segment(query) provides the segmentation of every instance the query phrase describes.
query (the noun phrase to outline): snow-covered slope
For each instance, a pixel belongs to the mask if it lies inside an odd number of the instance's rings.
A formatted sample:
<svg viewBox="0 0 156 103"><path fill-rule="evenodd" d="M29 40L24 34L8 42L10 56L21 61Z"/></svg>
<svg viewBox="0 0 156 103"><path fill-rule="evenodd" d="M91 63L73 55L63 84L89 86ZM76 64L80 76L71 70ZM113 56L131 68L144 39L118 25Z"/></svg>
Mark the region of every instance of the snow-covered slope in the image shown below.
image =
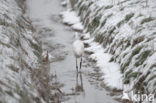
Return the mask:
<svg viewBox="0 0 156 103"><path fill-rule="evenodd" d="M91 36L93 37L95 41L100 43L104 48L106 52L111 54L114 56L110 60L110 62L116 62L120 64L120 69L124 76L123 79L124 84L128 84L133 87L128 89L136 91L142 91L146 93L155 93L156 89L156 1L154 0L75 0L71 2L76 4L74 6L78 12L85 27L86 31L90 32Z"/></svg>
<svg viewBox="0 0 156 103"><path fill-rule="evenodd" d="M33 84L32 78L32 74L33 70L38 69L40 60L41 60L39 57L41 53L41 49L38 42L35 39L33 35L34 35L34 30L29 19L23 15L24 11L23 4L24 0L0 0L0 103L30 103L35 102L40 103L38 102L43 102L39 95L39 94L36 88Z"/></svg>

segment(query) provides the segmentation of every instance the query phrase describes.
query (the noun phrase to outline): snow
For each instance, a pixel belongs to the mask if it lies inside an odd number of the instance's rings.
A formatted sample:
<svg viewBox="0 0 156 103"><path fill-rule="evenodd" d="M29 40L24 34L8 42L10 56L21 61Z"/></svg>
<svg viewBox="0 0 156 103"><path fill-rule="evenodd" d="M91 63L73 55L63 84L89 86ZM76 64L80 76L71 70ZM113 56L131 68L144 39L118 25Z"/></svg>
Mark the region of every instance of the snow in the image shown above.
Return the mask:
<svg viewBox="0 0 156 103"><path fill-rule="evenodd" d="M107 87L108 86L110 88L122 89L122 84L123 86L122 79L122 74L120 72L120 68L119 64L115 63L110 63L109 61L111 58L113 56L107 53L104 53L105 51L102 46L97 43L93 42L94 41L90 42L91 41L87 42L84 41L84 42L89 44L91 46L87 48L84 50L88 52L92 52L94 53L90 55L89 58L96 61L96 66L100 68L104 74L104 81Z"/></svg>
<svg viewBox="0 0 156 103"><path fill-rule="evenodd" d="M66 6L67 5L67 1L65 0L61 2L62 7L63 6Z"/></svg>
<svg viewBox="0 0 156 103"><path fill-rule="evenodd" d="M59 14L63 17L62 18L63 23L71 26L73 30L75 30L82 31L84 28L81 22L80 21L80 17L77 16L76 12L69 9L69 10L64 11Z"/></svg>
<svg viewBox="0 0 156 103"><path fill-rule="evenodd" d="M75 12L70 10L66 10L68 11L65 11L59 14L61 15L63 19L63 23L70 25L72 25L80 22L80 20L77 16Z"/></svg>
<svg viewBox="0 0 156 103"><path fill-rule="evenodd" d="M17 0L0 0L0 72L0 95L0 102L15 103L19 103L20 101L21 100L25 98L30 99L31 101L30 94L32 98L39 97L39 92L38 94L37 88L31 88L31 85L27 85L33 83L32 80L30 72L39 66L38 63L38 59L39 59L35 54L34 52L38 52L38 50L35 50L34 45L37 46L35 47L39 46L38 41L37 42L35 38L34 40L34 32L29 28L33 25L31 25L29 19L23 14L22 10L23 9L19 7ZM25 95L29 96L27 97L22 97L24 96L20 93L26 93ZM39 99L42 100L42 99L43 98ZM37 92L34 91L36 90Z"/></svg>
<svg viewBox="0 0 156 103"><path fill-rule="evenodd" d="M123 92L122 100L130 100L130 99L127 93Z"/></svg>
<svg viewBox="0 0 156 103"><path fill-rule="evenodd" d="M83 38L83 39L88 40L86 39L90 39L90 33L83 33L81 34Z"/></svg>
<svg viewBox="0 0 156 103"><path fill-rule="evenodd" d="M84 28L82 24L83 23L78 22L80 23L73 24L71 27L73 30L82 31L84 30Z"/></svg>

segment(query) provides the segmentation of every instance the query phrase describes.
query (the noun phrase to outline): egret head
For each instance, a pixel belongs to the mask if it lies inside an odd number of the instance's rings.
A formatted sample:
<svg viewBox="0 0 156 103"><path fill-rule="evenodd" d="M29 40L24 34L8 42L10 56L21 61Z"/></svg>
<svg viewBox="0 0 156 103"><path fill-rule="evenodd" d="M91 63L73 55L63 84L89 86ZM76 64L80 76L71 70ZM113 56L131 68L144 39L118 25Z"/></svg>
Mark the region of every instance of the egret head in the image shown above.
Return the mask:
<svg viewBox="0 0 156 103"><path fill-rule="evenodd" d="M75 40L81 40L82 39L81 35L77 32L75 32L74 36Z"/></svg>

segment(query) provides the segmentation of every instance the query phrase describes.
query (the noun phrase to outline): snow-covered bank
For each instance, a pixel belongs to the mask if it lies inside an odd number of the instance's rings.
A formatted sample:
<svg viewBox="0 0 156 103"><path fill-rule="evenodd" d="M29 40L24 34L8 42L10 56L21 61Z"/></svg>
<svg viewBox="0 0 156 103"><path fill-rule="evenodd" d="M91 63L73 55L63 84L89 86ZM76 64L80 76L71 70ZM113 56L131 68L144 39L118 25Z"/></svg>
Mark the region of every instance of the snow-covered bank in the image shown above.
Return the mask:
<svg viewBox="0 0 156 103"><path fill-rule="evenodd" d="M34 37L35 33L30 21L29 18L25 17L24 14L24 1L26 0L0 0L0 103L28 103L43 102L42 98L40 96L38 90L37 92L37 87L35 87L34 82L32 79L32 74L34 70L39 68L39 62L41 62L41 58L40 57L41 53L41 49L39 43Z"/></svg>
<svg viewBox="0 0 156 103"><path fill-rule="evenodd" d="M75 0L74 8L78 10L78 13L85 27L85 29L89 32L96 42L98 42L105 48L105 52L109 53L113 55L109 62L116 62L120 64L120 71L124 74L123 80L124 84L128 84L132 85L132 88L124 88L127 89L132 90L136 92L138 91L148 93L155 93L156 89L156 65L155 67L156 61L156 28L155 30L156 24L156 0L149 0L147 3L146 0L122 0L118 1L110 0Z"/></svg>
<svg viewBox="0 0 156 103"><path fill-rule="evenodd" d="M113 56L107 53L105 53L105 51L103 47L98 43L94 42L93 39L88 39L90 40L85 40L84 42L85 44L89 44L89 47L85 49L85 51L90 53L92 54L88 57L91 59L96 61L96 66L100 68L104 74L104 82L106 85L108 87L112 89L112 88L115 89L121 89L122 91L123 87L122 89L123 85L122 80L122 75L120 71L120 67L119 64L115 63L110 63L109 61L111 58Z"/></svg>

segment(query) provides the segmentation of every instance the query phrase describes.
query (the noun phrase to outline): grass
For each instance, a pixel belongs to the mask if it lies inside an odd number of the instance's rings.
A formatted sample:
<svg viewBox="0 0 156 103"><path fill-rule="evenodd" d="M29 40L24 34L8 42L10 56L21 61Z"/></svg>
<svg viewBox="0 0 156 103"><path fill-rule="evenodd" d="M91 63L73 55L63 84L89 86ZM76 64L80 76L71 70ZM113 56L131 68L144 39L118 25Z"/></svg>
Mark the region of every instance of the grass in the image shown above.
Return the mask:
<svg viewBox="0 0 156 103"><path fill-rule="evenodd" d="M151 77L150 77L148 81L150 81L156 78L156 75L155 75Z"/></svg>
<svg viewBox="0 0 156 103"><path fill-rule="evenodd" d="M98 26L100 22L101 21L99 21L101 17L95 17L92 22L92 26L97 27L98 27Z"/></svg>
<svg viewBox="0 0 156 103"><path fill-rule="evenodd" d="M73 9L74 7L74 5L79 1L77 0L70 0L70 2Z"/></svg>
<svg viewBox="0 0 156 103"><path fill-rule="evenodd" d="M143 47L138 47L132 51L132 54L133 56L139 53L142 48Z"/></svg>
<svg viewBox="0 0 156 103"><path fill-rule="evenodd" d="M88 5L89 8L94 2L92 0Z"/></svg>
<svg viewBox="0 0 156 103"><path fill-rule="evenodd" d="M152 64L154 65L151 65L150 69L156 68L156 64Z"/></svg>
<svg viewBox="0 0 156 103"><path fill-rule="evenodd" d="M24 4L26 0L16 0L17 5L21 8L23 13L25 13L25 4Z"/></svg>
<svg viewBox="0 0 156 103"><path fill-rule="evenodd" d="M124 84L129 84L130 80L130 78L136 78L142 74L141 72L134 72L131 70L130 70L127 72L126 73L124 81Z"/></svg>
<svg viewBox="0 0 156 103"><path fill-rule="evenodd" d="M106 23L107 19L108 18L105 18L101 25L102 28Z"/></svg>
<svg viewBox="0 0 156 103"><path fill-rule="evenodd" d="M95 13L94 15L98 15L99 13L103 8L101 7L102 8L98 8Z"/></svg>
<svg viewBox="0 0 156 103"><path fill-rule="evenodd" d="M8 27L10 24L8 22L7 23L5 19L1 19L0 17L0 25L2 25L6 27Z"/></svg>
<svg viewBox="0 0 156 103"><path fill-rule="evenodd" d="M130 46L131 44L130 39L128 39L126 43L127 43L126 46L126 48Z"/></svg>
<svg viewBox="0 0 156 103"><path fill-rule="evenodd" d="M113 33L116 28L115 25L113 28L108 31L109 35Z"/></svg>
<svg viewBox="0 0 156 103"><path fill-rule="evenodd" d="M6 19L12 20L11 19L7 14L3 14L3 15L5 18Z"/></svg>
<svg viewBox="0 0 156 103"><path fill-rule="evenodd" d="M13 91L5 91L8 95L13 97L14 96L12 92Z"/></svg>
<svg viewBox="0 0 156 103"><path fill-rule="evenodd" d="M78 15L81 16L83 12L87 9L87 6L83 5L82 5L79 10Z"/></svg>
<svg viewBox="0 0 156 103"><path fill-rule="evenodd" d="M125 21L129 22L128 21L134 16L134 13L129 13L131 14L127 14L125 17Z"/></svg>
<svg viewBox="0 0 156 103"><path fill-rule="evenodd" d="M131 72L133 73L129 73L128 78L132 78L131 77L135 78L142 74L141 72Z"/></svg>
<svg viewBox="0 0 156 103"><path fill-rule="evenodd" d="M121 71L123 74L131 62L132 58L132 56L128 57L130 58L124 63L126 64L121 65Z"/></svg>
<svg viewBox="0 0 156 103"><path fill-rule="evenodd" d="M131 0L125 0L120 2L119 1L118 5L125 3Z"/></svg>
<svg viewBox="0 0 156 103"><path fill-rule="evenodd" d="M138 18L144 15L140 13L136 18Z"/></svg>
<svg viewBox="0 0 156 103"><path fill-rule="evenodd" d="M137 38L133 40L132 47L133 47L144 40L144 36L141 36L137 37Z"/></svg>
<svg viewBox="0 0 156 103"><path fill-rule="evenodd" d="M144 24L150 22L154 20L154 18L150 17L146 18L141 21L141 24Z"/></svg>
<svg viewBox="0 0 156 103"><path fill-rule="evenodd" d="M115 60L114 57L110 57L112 58L108 61L110 62L113 62Z"/></svg>
<svg viewBox="0 0 156 103"><path fill-rule="evenodd" d="M15 72L18 72L19 70L20 69L16 67L12 64L13 65L9 65L8 67Z"/></svg>
<svg viewBox="0 0 156 103"><path fill-rule="evenodd" d="M41 47L37 44L33 43L30 39L29 42L31 44L32 48L34 48L36 50L41 52Z"/></svg>
<svg viewBox="0 0 156 103"><path fill-rule="evenodd" d="M9 48L10 48L12 47L8 44L4 43L0 41L0 44Z"/></svg>
<svg viewBox="0 0 156 103"><path fill-rule="evenodd" d="M102 23L101 26L102 27L105 25L108 19L109 18L114 14L111 14L107 16Z"/></svg>
<svg viewBox="0 0 156 103"><path fill-rule="evenodd" d="M137 48L133 50L130 57L128 57L130 58L126 60L128 61L124 62L126 63L122 65L121 68L122 73L124 73L124 72L131 62L132 58L137 54L139 53L142 48L143 47L137 47Z"/></svg>
<svg viewBox="0 0 156 103"><path fill-rule="evenodd" d="M99 35L96 35L94 40L97 42L102 43L104 38L102 34L97 34Z"/></svg>
<svg viewBox="0 0 156 103"><path fill-rule="evenodd" d="M51 92L51 88L52 88L50 83L51 79L51 75L48 75L48 74L50 70L50 64L48 63L44 63L42 64L41 64L39 68L35 70L32 70L32 75L31 73L32 77L32 80L35 82L33 82L35 87L36 87L39 92L40 96L48 103L48 102L50 99ZM41 86L38 86L39 85Z"/></svg>
<svg viewBox="0 0 156 103"><path fill-rule="evenodd" d="M99 21L101 17L99 16L100 17L95 17L92 22L88 25L88 31L92 33L93 33L95 29L99 26L100 22L101 21Z"/></svg>
<svg viewBox="0 0 156 103"><path fill-rule="evenodd" d="M118 28L120 28L123 23L124 25L124 23L129 21L134 15L134 13L129 13L131 14L127 14L125 17L125 19L120 21L117 25Z"/></svg>
<svg viewBox="0 0 156 103"><path fill-rule="evenodd" d="M109 5L103 8L106 10L107 9L111 9L113 6L114 5Z"/></svg>
<svg viewBox="0 0 156 103"><path fill-rule="evenodd" d="M85 21L89 16L91 12L92 11L88 10L84 18ZM86 25L86 24L85 23L85 25Z"/></svg>
<svg viewBox="0 0 156 103"><path fill-rule="evenodd" d="M138 56L137 61L135 64L136 68L137 67L143 64L143 63L147 58L150 54L152 52L149 50L145 50L147 51L144 51Z"/></svg>
<svg viewBox="0 0 156 103"><path fill-rule="evenodd" d="M127 78L129 74L133 72L133 70L129 70L129 71L125 73L125 78Z"/></svg>
<svg viewBox="0 0 156 103"><path fill-rule="evenodd" d="M119 29L121 25L125 23L124 22L126 21L122 20L117 24L117 26Z"/></svg>

